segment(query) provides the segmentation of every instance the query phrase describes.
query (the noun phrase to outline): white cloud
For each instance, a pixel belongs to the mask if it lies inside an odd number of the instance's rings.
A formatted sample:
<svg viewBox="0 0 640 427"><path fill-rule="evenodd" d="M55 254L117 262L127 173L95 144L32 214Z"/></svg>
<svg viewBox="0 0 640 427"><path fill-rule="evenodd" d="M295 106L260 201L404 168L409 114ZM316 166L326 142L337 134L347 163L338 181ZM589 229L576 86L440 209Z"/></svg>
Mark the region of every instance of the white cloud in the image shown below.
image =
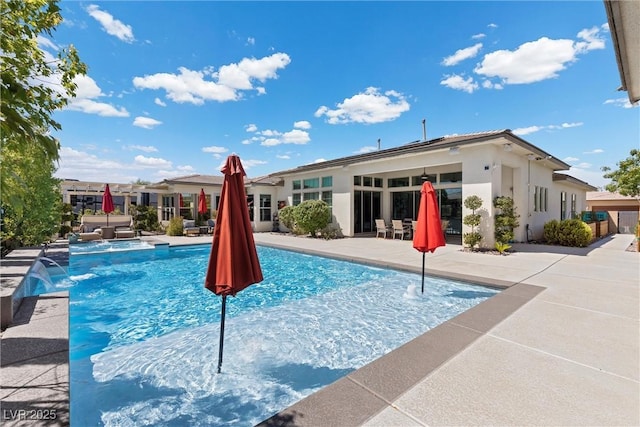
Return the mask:
<svg viewBox="0 0 640 427"><path fill-rule="evenodd" d="M247 40L247 44L251 45L255 45L255 38L251 37L248 37Z"/></svg>
<svg viewBox="0 0 640 427"><path fill-rule="evenodd" d="M75 98L66 106L65 110L78 111L90 114L96 114L105 117L128 117L129 113L123 107L119 109L107 103L102 103L89 99L79 99Z"/></svg>
<svg viewBox="0 0 640 427"><path fill-rule="evenodd" d="M566 163L577 161L579 160L579 158L573 157L567 157L563 159L562 160Z"/></svg>
<svg viewBox="0 0 640 427"><path fill-rule="evenodd" d="M268 79L276 79L278 70L286 67L290 62L289 55L282 53L276 53L270 56L259 59L251 58L244 58L237 64L223 65L217 72L213 72L210 66L201 71L195 71L182 67L178 68L180 74L160 73L133 78L133 83L136 88L144 89L165 90L168 98L177 103L190 103L201 106L205 101L215 101L222 102L239 100L243 95L240 91L253 89L253 81L264 82Z"/></svg>
<svg viewBox="0 0 640 427"><path fill-rule="evenodd" d="M166 107L167 104L160 99L161 98L156 97L154 100L154 103L157 105L164 107Z"/></svg>
<svg viewBox="0 0 640 427"><path fill-rule="evenodd" d="M95 114L106 117L129 117L128 111L123 107L118 108L110 104L96 101L95 98L105 96L94 80L90 77L86 75L77 75L74 79L74 83L77 85L75 98L70 99L65 109L74 111L78 111L90 114Z"/></svg>
<svg viewBox="0 0 640 427"><path fill-rule="evenodd" d="M568 65L577 60L578 55L583 54L591 50L604 48L604 38L600 35L601 28L594 27L589 29L583 29L577 35L578 41L566 39L551 39L547 37L542 37L538 40L524 43L512 51L508 50L499 50L486 54L480 64L475 67L474 72L488 78L497 77L502 84L528 84L558 77L560 71L566 69Z"/></svg>
<svg viewBox="0 0 640 427"><path fill-rule="evenodd" d="M487 27L492 28L497 28L498 26L498 25L494 23L491 23L487 25Z"/></svg>
<svg viewBox="0 0 640 427"><path fill-rule="evenodd" d="M60 154L59 167L55 173L55 177L69 179L76 179L84 181L103 182L127 182L134 181L138 178L130 165L107 159L102 159L93 154L77 150L63 146L60 150Z"/></svg>
<svg viewBox="0 0 640 427"><path fill-rule="evenodd" d="M475 40L484 38L485 37L487 36L483 33L477 33L479 34L472 35L471 38Z"/></svg>
<svg viewBox="0 0 640 427"><path fill-rule="evenodd" d="M241 143L241 144L246 145L248 145L252 143L253 142L249 139L244 139L246 140L242 140Z"/></svg>
<svg viewBox="0 0 640 427"><path fill-rule="evenodd" d="M604 150L602 149L595 149L590 151L584 152L582 153L587 155L594 154L599 154L604 152Z"/></svg>
<svg viewBox="0 0 640 427"><path fill-rule="evenodd" d="M98 5L89 5L86 9L89 15L91 16L99 22L107 33L116 37L122 41L129 43L133 42L135 40L131 26L127 25L116 19L114 19L112 15L107 12L100 10Z"/></svg>
<svg viewBox="0 0 640 427"><path fill-rule="evenodd" d="M46 37L42 35L37 35L36 39L38 46L44 49L49 48L47 49L51 49L55 51L59 51L59 47L52 41Z"/></svg>
<svg viewBox="0 0 640 427"><path fill-rule="evenodd" d="M281 134L281 132L276 131L268 129L257 133L261 134L259 135L268 136L280 136Z"/></svg>
<svg viewBox="0 0 640 427"><path fill-rule="evenodd" d="M276 155L276 158L282 159L286 159L285 160L292 158L288 155Z"/></svg>
<svg viewBox="0 0 640 427"><path fill-rule="evenodd" d="M612 99L604 100L606 101L602 104L611 104L618 107L627 108L633 108L634 106L635 105L631 104L628 98L618 98L616 99ZM636 106L638 105L637 103Z"/></svg>
<svg viewBox="0 0 640 427"><path fill-rule="evenodd" d="M550 130L557 130L568 129L581 126L584 124L581 122L576 122L574 123L563 123L560 125L533 126L521 128L514 129L512 132L516 135L520 135L520 136L529 134L543 130L547 129Z"/></svg>
<svg viewBox="0 0 640 427"><path fill-rule="evenodd" d="M410 106L403 95L395 91L391 90L384 92L384 94L380 93L378 88L370 87L363 92L346 99L342 103L338 103L336 109L332 110L325 106L321 106L315 113L315 117L326 116L328 124L363 123L378 123L395 120L403 113L409 110Z"/></svg>
<svg viewBox="0 0 640 427"><path fill-rule="evenodd" d="M172 168L172 162L161 158L147 157L139 155L134 158L134 162L136 166L155 168Z"/></svg>
<svg viewBox="0 0 640 427"><path fill-rule="evenodd" d="M319 159L315 159L312 163L319 163L327 161L325 158L317 158Z"/></svg>
<svg viewBox="0 0 640 427"><path fill-rule="evenodd" d="M294 128L303 129L310 129L311 127L311 126L310 122L306 121L296 121L293 126Z"/></svg>
<svg viewBox="0 0 640 427"><path fill-rule="evenodd" d="M309 142L310 138L308 132L298 129L294 129L290 131L283 133L282 138L282 142L285 144L305 144Z"/></svg>
<svg viewBox="0 0 640 427"><path fill-rule="evenodd" d="M361 147L359 150L352 152L355 154L362 154L370 152L377 151L377 147L375 146L363 146L365 147Z"/></svg>
<svg viewBox="0 0 640 427"><path fill-rule="evenodd" d="M203 152L208 153L214 153L219 154L223 153L228 152L228 149L224 147L214 146L210 146L206 147L203 147L202 150Z"/></svg>
<svg viewBox="0 0 640 427"><path fill-rule="evenodd" d="M133 125L139 127L147 129L152 129L157 126L161 124L162 124L162 122L148 117L139 116L134 119Z"/></svg>
<svg viewBox="0 0 640 427"><path fill-rule="evenodd" d="M500 50L485 55L482 61L474 70L477 74L489 77L497 77L507 84L522 84L531 83L551 78L557 77L557 73L565 68L565 64L573 62L575 58L574 41L565 39L555 40L544 37L536 41L524 43L514 51Z"/></svg>
<svg viewBox="0 0 640 427"><path fill-rule="evenodd" d="M245 126L245 131L248 132L256 132L258 128L257 127L255 124L249 124Z"/></svg>
<svg viewBox="0 0 640 427"><path fill-rule="evenodd" d="M250 169L255 166L266 164L269 163L266 161L253 159L250 159L246 160L242 160L242 164L245 169Z"/></svg>
<svg viewBox="0 0 640 427"><path fill-rule="evenodd" d="M604 39L600 34L600 29L597 27L593 27L589 29L583 29L577 34L578 38L584 40L576 42L576 49L578 53L582 53L590 50L599 49L605 49L605 43Z"/></svg>
<svg viewBox="0 0 640 427"><path fill-rule="evenodd" d="M152 146L131 145L130 145L123 147L124 149L129 150L137 150L149 153L150 152L157 152L158 150L156 147Z"/></svg>
<svg viewBox="0 0 640 427"><path fill-rule="evenodd" d="M586 162L582 162L580 163L575 165L571 165L571 169L573 170L574 168L581 169L588 169L592 167L592 164Z"/></svg>
<svg viewBox="0 0 640 427"><path fill-rule="evenodd" d="M518 135L520 136L529 134L537 132L545 128L543 127L545 126L528 126L530 127L519 128L512 130L513 135Z"/></svg>
<svg viewBox="0 0 640 427"><path fill-rule="evenodd" d="M475 57L483 46L481 42L474 45L463 49L457 50L454 54L443 59L442 64L445 66L450 66L455 65L467 59Z"/></svg>
<svg viewBox="0 0 640 427"><path fill-rule="evenodd" d="M261 145L266 146L274 146L282 144L282 143L283 142L276 138L264 138L266 139L262 140Z"/></svg>
<svg viewBox="0 0 640 427"><path fill-rule="evenodd" d="M448 87L453 89L460 90L464 91L468 93L473 93L479 87L472 77L465 78L459 75L454 74L452 75L448 75L445 79L440 82L440 84Z"/></svg>

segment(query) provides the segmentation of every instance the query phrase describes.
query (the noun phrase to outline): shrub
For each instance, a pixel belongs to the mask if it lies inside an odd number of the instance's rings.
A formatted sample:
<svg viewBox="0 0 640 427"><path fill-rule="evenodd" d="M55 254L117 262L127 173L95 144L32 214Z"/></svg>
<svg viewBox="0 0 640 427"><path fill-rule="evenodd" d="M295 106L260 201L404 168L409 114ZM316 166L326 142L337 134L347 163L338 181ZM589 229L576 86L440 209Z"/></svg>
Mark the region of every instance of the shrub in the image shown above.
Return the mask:
<svg viewBox="0 0 640 427"><path fill-rule="evenodd" d="M323 228L320 232L321 237L326 240L336 239L342 237L342 233L340 228L334 227L330 225L326 226L328 227Z"/></svg>
<svg viewBox="0 0 640 427"><path fill-rule="evenodd" d="M173 218L169 221L169 224L166 229L166 234L170 236L182 236L184 232L183 227L183 217L178 216Z"/></svg>
<svg viewBox="0 0 640 427"><path fill-rule="evenodd" d="M318 231L326 227L330 221L330 210L328 204L321 200L308 200L295 207L294 212L294 218L297 229L298 228L304 233L310 233L314 238Z"/></svg>
<svg viewBox="0 0 640 427"><path fill-rule="evenodd" d="M518 220L519 216L516 212L515 204L512 198L504 196L495 198L493 203L495 208L501 211L495 215L494 226L495 224L495 231L494 235L497 242L506 243L514 241L515 236L513 230L519 226Z"/></svg>
<svg viewBox="0 0 640 427"><path fill-rule="evenodd" d="M294 230L295 226L294 214L295 206L286 206L279 211L279 221L287 228L292 231Z"/></svg>
<svg viewBox="0 0 640 427"><path fill-rule="evenodd" d="M554 219L544 224L543 237L546 243L551 244L558 244L560 239L559 236L559 226L560 222Z"/></svg>
<svg viewBox="0 0 640 427"><path fill-rule="evenodd" d="M592 231L588 224L579 219L567 219L562 221L552 220L548 222L544 225L544 238L547 244L555 244L564 246L579 247L585 247L593 240Z"/></svg>
<svg viewBox="0 0 640 427"><path fill-rule="evenodd" d="M495 245L496 250L502 255L503 255L512 247L509 244L500 242L496 242Z"/></svg>
<svg viewBox="0 0 640 427"><path fill-rule="evenodd" d="M160 229L160 225L158 221L158 217L157 213L156 208L149 206L145 206L131 205L129 211L132 216L134 229L139 230L150 231L148 232L157 231Z"/></svg>
<svg viewBox="0 0 640 427"><path fill-rule="evenodd" d="M587 246L591 241L593 237L591 228L587 224L580 220L574 219L570 219L561 221L558 228L559 240L559 244L564 246L581 247Z"/></svg>

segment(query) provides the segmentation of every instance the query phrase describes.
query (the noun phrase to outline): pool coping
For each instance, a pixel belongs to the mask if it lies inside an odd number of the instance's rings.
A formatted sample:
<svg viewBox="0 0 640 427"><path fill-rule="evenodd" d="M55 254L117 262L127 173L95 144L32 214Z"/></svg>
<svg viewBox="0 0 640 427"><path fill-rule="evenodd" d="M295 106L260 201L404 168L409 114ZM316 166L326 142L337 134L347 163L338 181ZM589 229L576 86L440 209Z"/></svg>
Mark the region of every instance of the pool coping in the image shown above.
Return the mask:
<svg viewBox="0 0 640 427"><path fill-rule="evenodd" d="M438 369L546 289L542 287L496 279L492 280L482 277L459 273L445 274L425 267L425 273L432 276L461 281L501 289L499 293L482 302L336 381L257 424L256 427L279 427L358 426L371 419L393 404L396 399L429 376ZM384 267L421 274L421 268L355 256L346 256L339 254L330 254L325 251L260 242L260 245L379 267Z"/></svg>

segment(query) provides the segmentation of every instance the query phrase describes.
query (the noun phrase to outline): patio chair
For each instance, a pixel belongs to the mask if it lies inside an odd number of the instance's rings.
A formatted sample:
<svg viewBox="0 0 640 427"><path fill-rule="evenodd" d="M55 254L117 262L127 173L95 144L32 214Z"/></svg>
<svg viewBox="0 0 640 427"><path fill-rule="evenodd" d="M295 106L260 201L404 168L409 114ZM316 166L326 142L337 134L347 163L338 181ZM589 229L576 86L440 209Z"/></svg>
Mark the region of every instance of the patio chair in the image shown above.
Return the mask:
<svg viewBox="0 0 640 427"><path fill-rule="evenodd" d="M449 223L449 220L442 220L441 222L441 226L443 233L445 236L446 238L446 231L448 227Z"/></svg>
<svg viewBox="0 0 640 427"><path fill-rule="evenodd" d="M208 234L212 234L214 232L215 226L215 221L212 219L208 219L207 222L208 230Z"/></svg>
<svg viewBox="0 0 640 427"><path fill-rule="evenodd" d="M387 225L384 219L377 219L375 220L376 226L376 239L381 233L383 238L386 238L388 234L390 234L392 230L391 229L389 225Z"/></svg>
<svg viewBox="0 0 640 427"><path fill-rule="evenodd" d="M405 236L405 235L409 233L409 231L410 231L408 226L404 224L402 220L392 220L392 224L393 236L394 240L398 234L403 241Z"/></svg>

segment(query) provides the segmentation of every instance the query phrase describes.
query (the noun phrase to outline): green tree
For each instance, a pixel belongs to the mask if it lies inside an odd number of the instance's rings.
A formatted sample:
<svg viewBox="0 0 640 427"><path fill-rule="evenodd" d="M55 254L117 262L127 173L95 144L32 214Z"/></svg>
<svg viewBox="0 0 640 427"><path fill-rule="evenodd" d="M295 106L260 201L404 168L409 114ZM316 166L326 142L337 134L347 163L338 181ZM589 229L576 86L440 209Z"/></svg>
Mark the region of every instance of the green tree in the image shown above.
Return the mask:
<svg viewBox="0 0 640 427"><path fill-rule="evenodd" d="M617 163L618 169L614 171L607 167L602 167L601 171L606 172L603 177L611 180L612 182L605 187L607 191L616 192L624 196L630 196L640 199L640 150L636 149L632 149L629 157Z"/></svg>
<svg viewBox="0 0 640 427"><path fill-rule="evenodd" d="M1 189L0 202L3 212L9 218L3 218L2 240L9 238L22 244L35 244L39 238L44 238L51 226L58 227L60 223L60 200L59 183L53 176L59 155L59 142L50 132L61 129L61 125L52 118L53 113L67 105L69 99L74 96L76 87L74 79L77 75L86 73L86 65L81 62L75 48L71 46L60 49L55 58L38 47L38 36L51 36L56 27L62 22L57 0L0 0L0 25L2 29L0 40L0 72L2 79L0 90L0 185Z"/></svg>
<svg viewBox="0 0 640 427"><path fill-rule="evenodd" d="M464 206L468 209L472 210L472 214L466 215L463 219L463 223L472 228L472 231L464 234L464 243L474 250L476 245L479 245L482 239L482 234L474 229L479 226L481 222L481 215L476 213L476 210L480 208L483 202L481 198L476 195L468 196L464 201Z"/></svg>

